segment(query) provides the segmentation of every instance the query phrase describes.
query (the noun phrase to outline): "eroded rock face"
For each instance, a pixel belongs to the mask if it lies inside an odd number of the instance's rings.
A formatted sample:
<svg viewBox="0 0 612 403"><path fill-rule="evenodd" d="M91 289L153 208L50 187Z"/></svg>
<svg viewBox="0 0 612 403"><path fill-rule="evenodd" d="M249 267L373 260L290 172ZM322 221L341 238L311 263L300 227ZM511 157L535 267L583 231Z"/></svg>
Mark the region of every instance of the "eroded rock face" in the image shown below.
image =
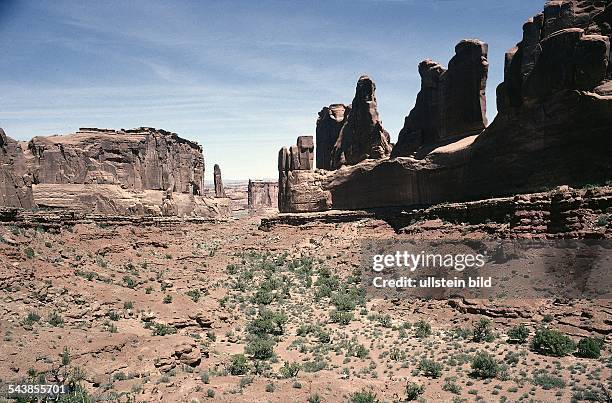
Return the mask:
<svg viewBox="0 0 612 403"><path fill-rule="evenodd" d="M276 208L278 200L278 182L274 182L258 180L249 180L248 185L248 207L250 211L268 208Z"/></svg>
<svg viewBox="0 0 612 403"><path fill-rule="evenodd" d="M504 81L497 87L497 97L498 111L505 111L512 107L519 107L525 103L534 104L543 101L554 94L564 90L590 90L610 79L610 28L612 8L609 1L607 7L603 1L585 0L551 1L546 4L543 13L537 15L526 22L523 27L523 38L517 45L506 53Z"/></svg>
<svg viewBox="0 0 612 403"><path fill-rule="evenodd" d="M540 191L562 185L579 188L587 184L604 183L612 178L612 135L612 85L609 50L610 36L610 2L575 0L548 3L544 13L529 20L524 27L523 41L506 54L505 81L497 89L498 114L492 123L481 133L436 145L415 158L399 157L393 159L369 160L331 172L321 171L318 177L308 174L303 183L295 180L286 182L285 200L310 200L299 206L314 211L329 209L355 209L423 205L474 200ZM424 67L424 82L435 82L446 73L437 65L427 62ZM437 128L435 119L427 123ZM402 154L402 145L398 143L398 153Z"/></svg>
<svg viewBox="0 0 612 403"><path fill-rule="evenodd" d="M149 128L122 130L83 128L75 133L61 136L35 137L29 143L15 141L1 134L0 155L1 166L0 185L4 190L0 196L0 203L5 206L29 208L33 207L77 209L94 213L111 214L156 215L196 215L225 214L226 207L202 200L204 161L201 147L170 132Z"/></svg>
<svg viewBox="0 0 612 403"><path fill-rule="evenodd" d="M383 127L377 109L377 102L375 93L376 87L374 83L369 77L364 75L359 78L354 99L350 107L345 110L346 118L332 151L331 169L337 169L344 165L353 165L367 159L381 159L389 156L392 148L389 134Z"/></svg>
<svg viewBox="0 0 612 403"><path fill-rule="evenodd" d="M488 67L487 55L488 45L478 40L462 40L455 48L455 55L449 63L448 70L432 60L421 61L418 68L421 79L421 89L417 97L416 104L406 119L391 156L410 156L422 147L437 145L479 133L487 126L485 93Z"/></svg>
<svg viewBox="0 0 612 403"><path fill-rule="evenodd" d="M220 168L218 164L214 164L214 179L215 197L220 198L225 198L228 196L226 196L222 180Z"/></svg>
<svg viewBox="0 0 612 403"><path fill-rule="evenodd" d="M312 136L299 136L297 140L297 144L288 148L284 147L279 150L278 159L279 178L278 187L278 209L282 212L291 212L310 211L310 209L317 209L323 208L328 204L320 200L320 193L316 190L318 182L311 182L308 178L316 174L313 170L313 149L314 145ZM298 189L304 189L298 196L294 191ZM314 191L314 195L309 194L310 189ZM301 197L302 193L307 196Z"/></svg>
<svg viewBox="0 0 612 403"><path fill-rule="evenodd" d="M334 104L325 107L319 112L316 127L316 168L321 169L332 170L332 151L338 139L340 132L345 121L347 107L343 104Z"/></svg>
<svg viewBox="0 0 612 403"><path fill-rule="evenodd" d="M28 144L28 149L35 158L32 167L35 183L78 184L118 184L130 189L139 190L149 189L156 190L167 190L182 193L200 194L203 188L204 162L201 146L181 138L174 133L150 128L142 128L118 131L107 129L82 128L77 133L61 136L35 137Z"/></svg>
<svg viewBox="0 0 612 403"><path fill-rule="evenodd" d="M31 190L32 178L27 168L26 159L23 150L18 142L6 136L4 130L0 128L0 206L32 208L33 204L32 189Z"/></svg>

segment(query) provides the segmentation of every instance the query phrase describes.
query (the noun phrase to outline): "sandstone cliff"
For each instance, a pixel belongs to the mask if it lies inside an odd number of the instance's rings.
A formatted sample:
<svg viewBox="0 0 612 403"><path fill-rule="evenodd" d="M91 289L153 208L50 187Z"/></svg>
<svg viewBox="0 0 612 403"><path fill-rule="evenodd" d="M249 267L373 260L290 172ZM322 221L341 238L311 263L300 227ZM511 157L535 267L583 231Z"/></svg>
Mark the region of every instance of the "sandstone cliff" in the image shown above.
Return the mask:
<svg viewBox="0 0 612 403"><path fill-rule="evenodd" d="M505 77L497 92L499 112L493 122L480 134L472 135L450 143L443 143L417 158L401 157L379 160L369 160L330 172L298 172L299 179L286 181L285 201L297 201L292 205L278 206L287 212L425 205L449 201L463 201L537 191L565 184L576 187L609 181L612 177L612 135L612 72L609 53L611 3L592 0L547 2L543 13L525 23L523 40L507 54ZM428 127L436 127L437 122L431 121Z"/></svg>
<svg viewBox="0 0 612 403"><path fill-rule="evenodd" d="M0 184L3 190L0 203L5 206L29 208L33 207L73 209L105 214L172 215L222 215L228 207L221 201L214 203L201 197L204 173L204 161L201 146L167 131L141 127L136 129L122 130L83 128L75 133L61 136L37 137L28 142L17 142L1 134L0 157L2 164Z"/></svg>

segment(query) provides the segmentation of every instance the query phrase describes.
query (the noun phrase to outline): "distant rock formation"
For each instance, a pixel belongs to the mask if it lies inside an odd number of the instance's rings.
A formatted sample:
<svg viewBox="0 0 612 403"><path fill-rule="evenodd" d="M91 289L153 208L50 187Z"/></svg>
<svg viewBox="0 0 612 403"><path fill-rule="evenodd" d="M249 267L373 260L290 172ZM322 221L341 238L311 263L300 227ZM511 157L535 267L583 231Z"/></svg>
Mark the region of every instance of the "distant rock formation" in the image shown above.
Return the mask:
<svg viewBox="0 0 612 403"><path fill-rule="evenodd" d="M220 198L227 198L224 188L222 180L221 172L220 168L218 164L215 164L213 169L214 171L213 175L214 177L214 181L215 197Z"/></svg>
<svg viewBox="0 0 612 403"><path fill-rule="evenodd" d="M4 130L0 127L0 206L31 208L33 205L32 186L32 176L29 172L26 163L26 159L23 150L18 142L6 136Z"/></svg>
<svg viewBox="0 0 612 403"><path fill-rule="evenodd" d="M248 207L251 212L262 209L271 208L277 208L278 198L278 182L274 182L258 180L249 180L248 185Z"/></svg>
<svg viewBox="0 0 612 403"><path fill-rule="evenodd" d="M2 134L0 157L2 163L0 185L7 190L0 197L0 203L5 206L29 208L33 207L50 208L77 208L96 213L112 214L175 215L222 214L226 208L223 203L202 202L202 195L204 172L204 160L201 147L196 143L183 139L174 133L151 128L142 127L137 129L123 130L82 128L75 133L61 136L35 137L27 143L14 141Z"/></svg>
<svg viewBox="0 0 612 403"><path fill-rule="evenodd" d="M312 136L300 136L297 140L298 145L295 145L288 148L284 147L279 150L278 159L279 180L278 185L278 207L280 212L295 212L316 210L329 208L324 200L322 205L317 190L317 183L311 183L311 174L318 175L313 170Z"/></svg>
<svg viewBox="0 0 612 403"><path fill-rule="evenodd" d="M375 83L366 75L360 77L357 83L355 96L351 104L345 111L345 120L336 142L332 150L331 169L337 169L344 165L354 165L366 159L378 159L388 157L392 148L389 134L383 127L377 109L377 102L375 92L376 88Z"/></svg>
<svg viewBox="0 0 612 403"><path fill-rule="evenodd" d="M316 127L316 168L328 170L332 170L332 151L338 139L340 132L345 121L347 107L343 104L334 104L325 107L319 112Z"/></svg>
<svg viewBox="0 0 612 403"><path fill-rule="evenodd" d="M417 96L416 105L405 119L404 125L399 134L398 140L390 157L403 156L410 156L422 147L438 145L482 132L487 125L486 112L486 98L485 94L488 66L487 56L488 52L488 45L478 40L463 40L456 45L454 57L450 60L448 70L444 69L441 65L430 60L426 60L420 63L418 69L421 79L421 90Z"/></svg>
<svg viewBox="0 0 612 403"><path fill-rule="evenodd" d="M490 125L480 133L465 137L459 132L459 140L437 144L416 158L399 156L391 159L369 160L334 171L299 172L286 182L283 192L285 204L278 207L285 212L321 211L331 209L353 209L420 206L446 202L459 202L541 191L563 185L579 188L589 184L604 183L612 179L612 135L612 72L610 54L612 3L598 0L568 0L547 2L543 13L529 20L524 27L523 40L507 54L504 81L497 89L498 114ZM484 64L471 63L477 70L470 77L482 77ZM436 121L429 121L422 127L438 127ZM477 93L474 79L470 85L472 95ZM401 141L395 154L404 154ZM468 106L467 111L484 110ZM428 71L438 69L428 64ZM469 41L466 46L475 46L475 42Z"/></svg>

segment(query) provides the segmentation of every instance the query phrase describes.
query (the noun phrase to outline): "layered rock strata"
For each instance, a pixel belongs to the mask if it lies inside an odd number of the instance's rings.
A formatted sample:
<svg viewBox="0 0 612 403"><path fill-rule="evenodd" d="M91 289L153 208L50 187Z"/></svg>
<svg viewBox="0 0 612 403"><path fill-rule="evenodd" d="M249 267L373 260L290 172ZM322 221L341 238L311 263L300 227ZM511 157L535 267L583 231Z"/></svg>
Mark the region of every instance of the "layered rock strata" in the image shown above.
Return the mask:
<svg viewBox="0 0 612 403"><path fill-rule="evenodd" d="M455 55L450 61L447 70L435 62L428 59L420 63L418 69L421 79L421 89L417 96L416 105L406 118L391 156L410 156L423 147L442 144L482 132L487 125L485 92L488 69L488 45L478 40L463 40L455 46Z"/></svg>

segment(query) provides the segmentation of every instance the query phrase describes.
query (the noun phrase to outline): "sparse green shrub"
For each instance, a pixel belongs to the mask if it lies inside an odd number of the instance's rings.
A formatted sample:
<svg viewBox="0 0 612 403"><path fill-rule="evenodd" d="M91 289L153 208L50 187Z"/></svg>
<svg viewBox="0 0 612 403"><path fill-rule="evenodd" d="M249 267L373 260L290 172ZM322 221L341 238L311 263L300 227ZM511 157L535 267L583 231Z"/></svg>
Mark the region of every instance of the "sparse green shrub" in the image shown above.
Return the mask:
<svg viewBox="0 0 612 403"><path fill-rule="evenodd" d="M578 343L577 346L576 356L584 358L599 358L601 354L601 350L603 346L603 340L595 338L586 337L581 339Z"/></svg>
<svg viewBox="0 0 612 403"><path fill-rule="evenodd" d="M271 383L266 384L265 391L269 393L273 393L275 390L275 386L274 384L270 382Z"/></svg>
<svg viewBox="0 0 612 403"><path fill-rule="evenodd" d="M165 295L163 299L163 303L165 304L169 304L172 303L173 297L170 295Z"/></svg>
<svg viewBox="0 0 612 403"><path fill-rule="evenodd" d="M429 337L432 334L431 325L427 322L423 320L419 320L415 325L415 334L417 338L421 338L421 339Z"/></svg>
<svg viewBox="0 0 612 403"><path fill-rule="evenodd" d="M556 377L544 371L539 371L534 375L533 382L534 384L542 387L543 389L548 390L554 388L565 388L565 382L562 378Z"/></svg>
<svg viewBox="0 0 612 403"><path fill-rule="evenodd" d="M372 391L366 390L361 390L363 391L356 392L350 395L349 398L349 402L352 403L378 403L379 401L377 398L376 394Z"/></svg>
<svg viewBox="0 0 612 403"><path fill-rule="evenodd" d="M283 366L283 367L280 368L279 372L281 377L284 378L292 378L297 376L301 368L300 364L296 362L293 363L285 362Z"/></svg>
<svg viewBox="0 0 612 403"><path fill-rule="evenodd" d="M486 318L480 318L478 322L476 322L474 326L472 340L475 342L482 342L484 341L489 342L493 341L494 337L492 329L491 321Z"/></svg>
<svg viewBox="0 0 612 403"><path fill-rule="evenodd" d="M165 324L155 323L151 326L153 330L152 334L155 336L165 336L171 334L175 334L177 330L176 329L175 327Z"/></svg>
<svg viewBox="0 0 612 403"><path fill-rule="evenodd" d="M302 364L302 369L306 372L311 373L320 371L326 368L327 367L327 363L326 362L323 358L319 357L315 357L313 361L307 361Z"/></svg>
<svg viewBox="0 0 612 403"><path fill-rule="evenodd" d="M257 335L263 335L267 334L272 335L282 335L284 332L284 326L288 320L287 316L281 312L275 312L265 309L259 311L259 316L250 323L247 327L249 333Z"/></svg>
<svg viewBox="0 0 612 403"><path fill-rule="evenodd" d="M215 391L212 389L208 389L207 392L207 397L212 398L216 397L215 396Z"/></svg>
<svg viewBox="0 0 612 403"><path fill-rule="evenodd" d="M62 327L64 323L64 321L62 317L55 311L49 315L48 320L47 320L50 325L54 327Z"/></svg>
<svg viewBox="0 0 612 403"><path fill-rule="evenodd" d="M231 357L231 361L227 369L231 375L243 375L249 372L249 364L247 359L244 354L236 354Z"/></svg>
<svg viewBox="0 0 612 403"><path fill-rule="evenodd" d="M346 312L335 310L330 313L330 321L333 323L337 323L344 326L349 324L353 319L353 313L351 312Z"/></svg>
<svg viewBox="0 0 612 403"><path fill-rule="evenodd" d="M40 318L40 316L38 313L34 312L29 312L25 319L24 320L24 324L28 326L32 326L35 323L39 322Z"/></svg>
<svg viewBox="0 0 612 403"><path fill-rule="evenodd" d="M413 401L418 399L420 395L424 394L424 386L411 382L408 382L406 386L406 400L409 401Z"/></svg>
<svg viewBox="0 0 612 403"><path fill-rule="evenodd" d="M575 343L567 336L556 330L550 329L542 328L537 330L531 344L532 349L540 354L559 357L567 355L573 352L576 347Z"/></svg>
<svg viewBox="0 0 612 403"><path fill-rule="evenodd" d="M524 324L520 324L515 326L508 330L507 334L508 336L508 342L511 343L523 344L526 342L529 335L529 330Z"/></svg>
<svg viewBox="0 0 612 403"><path fill-rule="evenodd" d="M423 373L424 376L432 378L440 378L442 371L442 365L432 360L424 358L419 364L419 368Z"/></svg>
<svg viewBox="0 0 612 403"><path fill-rule="evenodd" d="M209 384L210 382L210 376L208 372L203 372L200 376L201 381L205 384Z"/></svg>
<svg viewBox="0 0 612 403"><path fill-rule="evenodd" d="M263 336L255 336L249 341L245 347L245 352L253 358L261 360L266 360L272 358L274 355L274 350L275 342L271 338Z"/></svg>
<svg viewBox="0 0 612 403"><path fill-rule="evenodd" d="M125 286L132 289L136 287L136 281L132 278L131 277L126 275L126 276L123 277L123 279Z"/></svg>
<svg viewBox="0 0 612 403"><path fill-rule="evenodd" d="M310 395L307 400L308 403L321 403L321 397L316 393L311 395Z"/></svg>
<svg viewBox="0 0 612 403"><path fill-rule="evenodd" d="M493 378L497 376L500 371L500 367L498 363L493 356L483 351L479 351L474 357L471 363L472 372L471 375L475 377L486 379L487 378Z"/></svg>
<svg viewBox="0 0 612 403"><path fill-rule="evenodd" d="M460 394L462 389L456 382L456 378L446 378L444 383L442 387L443 390L455 394Z"/></svg>
<svg viewBox="0 0 612 403"><path fill-rule="evenodd" d="M124 303L124 309L129 310L133 309L134 305L132 301L127 301L125 302Z"/></svg>
<svg viewBox="0 0 612 403"><path fill-rule="evenodd" d="M186 292L186 295L191 298L194 302L198 302L201 296L200 291L198 290L190 290Z"/></svg>
<svg viewBox="0 0 612 403"><path fill-rule="evenodd" d="M115 311L109 311L107 314L108 318L113 321L118 321L120 319L120 315Z"/></svg>
<svg viewBox="0 0 612 403"><path fill-rule="evenodd" d="M26 257L29 259L31 259L35 257L35 252L32 247L27 247L24 252L25 252Z"/></svg>

